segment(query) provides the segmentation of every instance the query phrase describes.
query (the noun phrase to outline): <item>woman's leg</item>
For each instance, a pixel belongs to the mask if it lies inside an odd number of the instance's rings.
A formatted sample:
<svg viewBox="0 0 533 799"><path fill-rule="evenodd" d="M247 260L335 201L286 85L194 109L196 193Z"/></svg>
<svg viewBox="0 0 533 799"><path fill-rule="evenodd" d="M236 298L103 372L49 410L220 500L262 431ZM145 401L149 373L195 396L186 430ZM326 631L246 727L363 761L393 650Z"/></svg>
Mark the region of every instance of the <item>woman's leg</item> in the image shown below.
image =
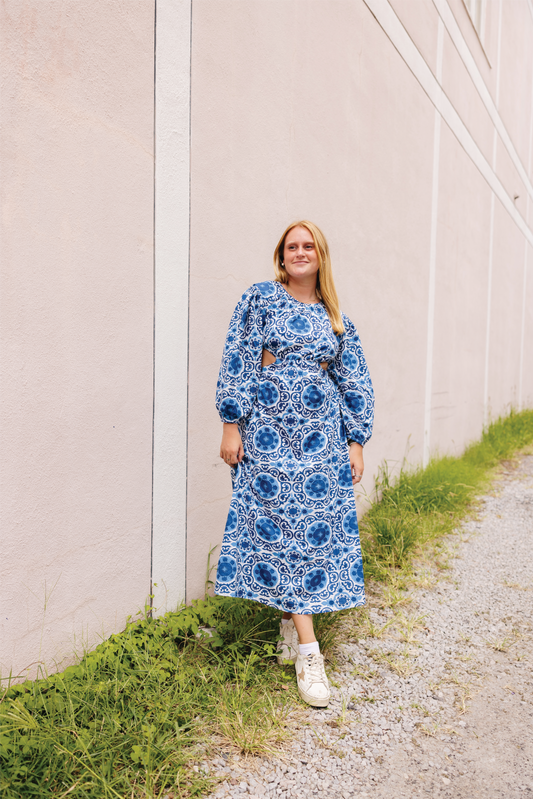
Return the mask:
<svg viewBox="0 0 533 799"><path fill-rule="evenodd" d="M292 614L292 619L298 635L299 643L299 651L295 662L298 690L301 698L310 705L318 707L324 707L328 705L330 694L329 683L324 668L324 663L314 631L313 622L313 615Z"/></svg>
<svg viewBox="0 0 533 799"><path fill-rule="evenodd" d="M303 614L292 614L292 619L297 630L300 644L308 644L316 642L316 638L313 625L313 617L311 614L301 615Z"/></svg>

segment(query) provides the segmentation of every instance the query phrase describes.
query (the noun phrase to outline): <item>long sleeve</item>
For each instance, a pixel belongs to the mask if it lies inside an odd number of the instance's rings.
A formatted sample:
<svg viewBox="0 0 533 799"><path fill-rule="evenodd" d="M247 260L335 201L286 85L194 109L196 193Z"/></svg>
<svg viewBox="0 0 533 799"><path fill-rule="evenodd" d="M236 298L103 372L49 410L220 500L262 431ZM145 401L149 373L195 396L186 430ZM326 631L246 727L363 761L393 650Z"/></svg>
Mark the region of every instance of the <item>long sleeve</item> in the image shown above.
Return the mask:
<svg viewBox="0 0 533 799"><path fill-rule="evenodd" d="M263 339L266 312L265 301L257 287L252 285L243 295L232 316L226 340L217 384L216 399L216 406L222 421L228 423L235 423L246 417L251 411L257 390L262 361Z"/></svg>
<svg viewBox="0 0 533 799"><path fill-rule="evenodd" d="M345 331L339 338L339 348L335 358L329 365L328 372L337 386L340 396L341 412L345 427L348 441L353 441L363 445L371 438L374 414L374 396L372 384L358 334L356 328L347 316L343 314L343 319Z"/></svg>

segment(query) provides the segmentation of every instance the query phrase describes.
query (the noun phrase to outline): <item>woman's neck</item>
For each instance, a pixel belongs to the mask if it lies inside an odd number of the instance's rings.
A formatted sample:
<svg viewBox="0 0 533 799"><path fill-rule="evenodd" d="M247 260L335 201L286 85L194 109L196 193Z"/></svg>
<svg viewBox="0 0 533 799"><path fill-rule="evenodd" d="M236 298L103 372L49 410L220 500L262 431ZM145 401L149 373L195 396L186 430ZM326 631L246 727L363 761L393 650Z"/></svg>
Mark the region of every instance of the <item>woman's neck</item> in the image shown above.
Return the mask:
<svg viewBox="0 0 533 799"><path fill-rule="evenodd" d="M318 302L318 298L316 292L316 279L307 281L297 281L293 278L289 277L289 281L285 286L286 290L297 300L303 303L310 304Z"/></svg>

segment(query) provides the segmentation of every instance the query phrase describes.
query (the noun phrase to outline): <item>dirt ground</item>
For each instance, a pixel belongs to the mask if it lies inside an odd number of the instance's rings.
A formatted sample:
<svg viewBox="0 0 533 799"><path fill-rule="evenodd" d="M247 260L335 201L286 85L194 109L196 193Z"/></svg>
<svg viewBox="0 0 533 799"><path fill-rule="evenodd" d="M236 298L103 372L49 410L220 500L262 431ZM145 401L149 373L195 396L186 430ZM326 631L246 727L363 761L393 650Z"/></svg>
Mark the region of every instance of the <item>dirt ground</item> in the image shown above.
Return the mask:
<svg viewBox="0 0 533 799"><path fill-rule="evenodd" d="M488 799L516 799L533 795L533 733L532 674L533 652L530 645L519 668L513 661L513 653L496 653L490 675L485 680L483 686L469 704L469 709L463 717L466 727L457 726L455 737L458 746L453 753L446 754L448 747L436 737L425 737L411 754L398 749L389 761L390 777L369 795L374 797L409 796L424 794L462 799L481 797Z"/></svg>

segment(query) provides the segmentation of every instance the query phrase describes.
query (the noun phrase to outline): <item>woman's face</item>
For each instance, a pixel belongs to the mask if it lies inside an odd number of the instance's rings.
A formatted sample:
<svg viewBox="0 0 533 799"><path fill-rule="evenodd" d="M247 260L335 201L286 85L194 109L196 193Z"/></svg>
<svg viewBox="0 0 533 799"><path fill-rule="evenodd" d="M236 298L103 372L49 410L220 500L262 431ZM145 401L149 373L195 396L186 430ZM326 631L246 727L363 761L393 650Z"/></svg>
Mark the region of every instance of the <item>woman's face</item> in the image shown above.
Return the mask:
<svg viewBox="0 0 533 799"><path fill-rule="evenodd" d="M283 254L283 259L286 271L289 276L296 280L316 276L319 268L319 259L312 235L306 228L298 226L289 231L285 239Z"/></svg>

